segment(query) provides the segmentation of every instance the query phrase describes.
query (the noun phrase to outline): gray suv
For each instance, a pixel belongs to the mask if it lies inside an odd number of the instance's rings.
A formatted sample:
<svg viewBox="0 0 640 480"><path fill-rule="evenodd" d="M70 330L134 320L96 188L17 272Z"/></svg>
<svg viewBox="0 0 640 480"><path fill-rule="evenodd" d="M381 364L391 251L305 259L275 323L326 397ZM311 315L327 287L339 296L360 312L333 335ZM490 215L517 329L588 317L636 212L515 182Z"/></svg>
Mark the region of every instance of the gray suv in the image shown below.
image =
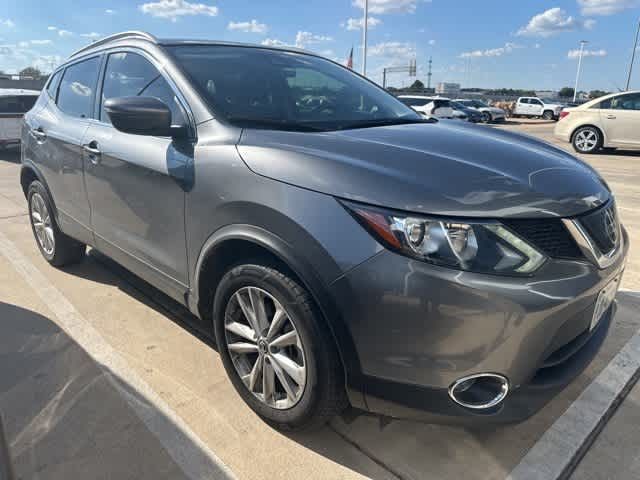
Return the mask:
<svg viewBox="0 0 640 480"><path fill-rule="evenodd" d="M565 152L530 138L467 124L424 119L370 81L329 60L297 50L204 41L160 40L146 33L128 32L99 41L75 53L51 78L24 122L21 183L28 202L33 232L43 256L55 267L81 261L89 244L189 308L214 335L229 378L248 405L270 424L287 430L319 425L349 405L388 416L448 422L513 422L527 418L576 377L595 356L611 324L628 245L610 189L593 169Z"/></svg>

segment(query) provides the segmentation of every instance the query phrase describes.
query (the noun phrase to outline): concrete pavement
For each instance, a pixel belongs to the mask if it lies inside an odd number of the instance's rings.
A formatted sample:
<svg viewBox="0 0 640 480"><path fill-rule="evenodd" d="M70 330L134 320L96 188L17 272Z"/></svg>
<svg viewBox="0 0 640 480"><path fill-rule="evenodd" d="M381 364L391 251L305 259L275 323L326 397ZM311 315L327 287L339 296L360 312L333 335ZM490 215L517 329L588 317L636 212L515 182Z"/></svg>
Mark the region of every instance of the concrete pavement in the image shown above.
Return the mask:
<svg viewBox="0 0 640 480"><path fill-rule="evenodd" d="M469 478L505 478L543 434L562 414L640 327L640 300L630 293L620 293L617 319L602 351L586 372L544 410L522 425L496 428L468 429L398 421L384 421L376 417L346 414L316 434L281 435L261 422L242 402L228 381L212 341L197 328L197 321L168 298L94 251L82 264L61 271L48 266L37 250L27 221L24 199L18 183L18 156L1 153L0 158L0 231L77 312L84 328L91 328L127 366L127 374L145 383L194 436L181 437L188 447L150 430L130 401L131 396L151 410L156 407L125 378L117 378L118 389L108 380L110 359L100 363L93 354L94 346L78 343L78 331L62 328L59 316L4 256L0 255L0 402L18 474L25 478L189 478L172 449L181 446L197 456L199 441L239 478L372 478L378 479ZM598 168L616 191L622 217L634 241L640 236L640 216L634 205L640 194L640 155L604 155L585 158ZM640 290L640 257L633 249L622 288ZM503 125L550 140L550 125ZM603 432L603 436L626 406L626 402ZM577 469L576 476L590 458L593 448ZM630 429L624 440L635 439ZM175 428L165 435L179 435ZM611 432L614 443L618 430Z"/></svg>

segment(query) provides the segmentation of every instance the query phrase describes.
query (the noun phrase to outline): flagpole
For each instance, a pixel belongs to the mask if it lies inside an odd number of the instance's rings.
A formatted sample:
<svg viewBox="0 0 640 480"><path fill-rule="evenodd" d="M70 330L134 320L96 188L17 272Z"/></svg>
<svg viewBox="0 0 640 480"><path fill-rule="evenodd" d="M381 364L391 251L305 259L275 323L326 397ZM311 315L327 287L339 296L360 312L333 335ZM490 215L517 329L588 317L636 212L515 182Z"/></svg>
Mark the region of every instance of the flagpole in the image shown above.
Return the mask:
<svg viewBox="0 0 640 480"><path fill-rule="evenodd" d="M367 44L368 22L368 0L364 0L364 7L363 30L363 50L362 71L362 75L366 77L367 67Z"/></svg>

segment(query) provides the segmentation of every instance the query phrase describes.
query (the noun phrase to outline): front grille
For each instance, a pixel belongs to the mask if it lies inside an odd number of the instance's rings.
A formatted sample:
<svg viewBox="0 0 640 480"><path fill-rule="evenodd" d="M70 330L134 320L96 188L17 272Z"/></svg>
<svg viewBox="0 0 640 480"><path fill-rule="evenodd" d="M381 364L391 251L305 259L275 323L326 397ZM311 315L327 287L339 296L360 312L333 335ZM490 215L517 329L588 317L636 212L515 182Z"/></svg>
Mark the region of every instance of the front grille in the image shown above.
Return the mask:
<svg viewBox="0 0 640 480"><path fill-rule="evenodd" d="M572 236L564 225L561 219L555 218L548 218L546 219L512 219L503 221L505 224L538 249L550 257L558 258L579 259L584 257Z"/></svg>
<svg viewBox="0 0 640 480"><path fill-rule="evenodd" d="M615 204L611 202L607 205L577 219L594 242L602 254L608 254L617 247L619 239L619 227Z"/></svg>

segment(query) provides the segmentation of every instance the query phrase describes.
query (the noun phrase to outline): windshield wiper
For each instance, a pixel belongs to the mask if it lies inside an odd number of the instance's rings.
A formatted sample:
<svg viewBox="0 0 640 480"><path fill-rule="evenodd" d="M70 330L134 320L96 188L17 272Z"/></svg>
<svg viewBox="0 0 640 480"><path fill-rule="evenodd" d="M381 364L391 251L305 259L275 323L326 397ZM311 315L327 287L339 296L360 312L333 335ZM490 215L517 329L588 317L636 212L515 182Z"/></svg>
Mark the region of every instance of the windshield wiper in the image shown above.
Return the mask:
<svg viewBox="0 0 640 480"><path fill-rule="evenodd" d="M268 128L272 129L308 132L324 131L325 129L312 126L311 125L292 122L285 120L262 118L235 116L231 116L227 119L236 125L248 128Z"/></svg>
<svg viewBox="0 0 640 480"><path fill-rule="evenodd" d="M368 128L398 125L409 124L432 123L436 123L439 121L434 118L394 118L392 119L380 119L348 123L340 125L339 129L347 129Z"/></svg>

